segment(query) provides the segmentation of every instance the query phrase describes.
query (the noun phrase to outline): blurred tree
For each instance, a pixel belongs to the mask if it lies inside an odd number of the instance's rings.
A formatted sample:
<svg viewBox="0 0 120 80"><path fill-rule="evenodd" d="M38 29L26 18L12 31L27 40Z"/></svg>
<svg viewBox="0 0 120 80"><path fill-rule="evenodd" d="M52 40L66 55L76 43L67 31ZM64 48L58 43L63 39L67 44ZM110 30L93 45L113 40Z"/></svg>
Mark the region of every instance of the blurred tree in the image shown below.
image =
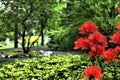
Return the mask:
<svg viewBox="0 0 120 80"><path fill-rule="evenodd" d="M48 0L40 1L38 0L38 8L39 6L38 11L38 15L37 13L39 20L38 18L40 26L41 40L41 45L44 46L44 29L49 26L49 27L51 26L47 24L50 22L47 21L50 21L56 13L55 12L54 8L57 6L55 5L59 2L56 0ZM55 23L53 22L52 22L51 23Z"/></svg>
<svg viewBox="0 0 120 80"><path fill-rule="evenodd" d="M14 48L18 48L17 17L15 17L15 16L17 16L18 13L17 13L17 7L16 4L13 4L13 1L11 1L8 4L7 1L1 1L1 3L4 7L0 11L1 12L1 15L0 16L1 16L1 26L2 26L2 29L5 29L6 27L7 31L4 32L11 32L11 31L14 31ZM15 12L12 11L13 8ZM13 18L14 16L15 18ZM15 22L14 24L13 22ZM9 27L8 29L7 27ZM3 36L4 36L4 33ZM12 6L11 5L12 5ZM10 6L11 6L11 7Z"/></svg>
<svg viewBox="0 0 120 80"><path fill-rule="evenodd" d="M5 17L2 17L2 21L4 21L1 23L4 23L8 29L14 30L15 35L14 35L15 37L15 46L17 46L16 44L18 41L17 42L18 37L18 33L22 38L22 46L24 53L28 53L30 49L37 39L31 43L30 44L30 39L33 35L33 30L36 30L37 34L39 36L41 35L42 38L41 45L44 45L44 35L43 30L47 27L48 19L50 19L54 10L55 9L53 9L57 2L56 1L56 0L52 1L54 0L45 1L47 0L42 1L38 0L24 0L26 1L20 0L16 0L18 1L12 0L5 0L1 2L5 5L5 8L3 10L3 16ZM28 41L26 43L25 38L28 37ZM39 29L40 31L41 32L37 32Z"/></svg>

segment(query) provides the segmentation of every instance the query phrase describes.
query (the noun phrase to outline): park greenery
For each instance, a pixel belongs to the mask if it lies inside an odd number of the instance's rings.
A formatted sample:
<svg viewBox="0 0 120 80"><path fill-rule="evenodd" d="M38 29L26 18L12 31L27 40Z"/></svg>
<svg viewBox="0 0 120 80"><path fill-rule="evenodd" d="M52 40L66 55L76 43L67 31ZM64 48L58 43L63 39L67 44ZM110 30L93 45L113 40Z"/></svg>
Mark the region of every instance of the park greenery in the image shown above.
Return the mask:
<svg viewBox="0 0 120 80"><path fill-rule="evenodd" d="M0 12L1 12L0 17L1 17L0 21L1 31L1 36L0 34L1 41L3 41L8 37L12 40L14 41L14 48L16 48L18 47L20 40L24 53L28 53L33 44L38 40L39 43L42 47L44 44L44 38L46 34L49 38L51 38L48 44L48 45L51 49L58 50L73 50L74 42L80 35L77 35L79 27L82 23L87 21L91 21L97 24L99 28L99 31L103 34L107 36L113 34L115 25L119 20L119 16L116 15L118 15L117 8L120 6L119 1L115 1L109 0L106 1L102 0L103 1L95 0L71 0L65 1L57 0L53 0L45 1L47 0L42 1L38 0L28 0L24 1L20 0L15 1L13 0L5 0L0 2L3 7L1 7ZM31 37L33 37L34 36L39 36L41 37L41 41L37 39L35 41L31 42L30 41ZM28 40L26 43L25 39L27 36Z"/></svg>
<svg viewBox="0 0 120 80"><path fill-rule="evenodd" d="M120 1L118 0L1 0L0 3L0 48L3 49L2 47L12 45L10 48L21 48L23 51L9 51L4 53L0 53L0 59L3 59L3 55L6 60L8 61L0 60L0 80L58 80L86 80L87 77L90 80L120 80L120 69L119 71L120 63L120 35ZM39 47L44 46L48 46L51 50L62 51L72 51L77 50L81 52L84 50L87 53L83 53L79 55L70 55L72 54L60 55L45 56L39 51L31 51L31 48L35 46ZM18 58L18 60L9 60L11 58ZM24 59L20 61L19 59Z"/></svg>
<svg viewBox="0 0 120 80"><path fill-rule="evenodd" d="M10 80L27 80L25 79L29 80L33 79L34 80L87 80L83 78L84 74L84 69L90 66L93 63L91 63L89 58L85 58L87 57L87 54L79 55L73 55L67 54L69 55L60 55L48 57L42 57L30 59L25 60L21 61L12 62L9 64L3 65L2 69L1 67L0 70L0 79L3 80L9 79ZM106 67L103 68L104 74L103 80L113 80L114 63L113 61L110 65L108 62L102 64ZM120 78L120 71L118 67L117 70L117 79L115 80L119 80ZM118 61L118 66L120 66L120 61ZM98 62L94 63L97 64L97 63Z"/></svg>

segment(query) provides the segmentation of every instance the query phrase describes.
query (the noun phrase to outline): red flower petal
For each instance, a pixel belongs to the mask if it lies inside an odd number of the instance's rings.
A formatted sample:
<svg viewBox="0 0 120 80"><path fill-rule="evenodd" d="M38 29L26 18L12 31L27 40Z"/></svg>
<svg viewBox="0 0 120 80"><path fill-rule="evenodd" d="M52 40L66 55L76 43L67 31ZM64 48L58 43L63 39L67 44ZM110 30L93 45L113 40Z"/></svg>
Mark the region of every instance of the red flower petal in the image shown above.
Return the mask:
<svg viewBox="0 0 120 80"><path fill-rule="evenodd" d="M118 9L118 13L120 13L120 6Z"/></svg>
<svg viewBox="0 0 120 80"><path fill-rule="evenodd" d="M114 49L114 51L117 56L117 58L120 58L120 46L116 46Z"/></svg>
<svg viewBox="0 0 120 80"><path fill-rule="evenodd" d="M91 41L89 41L90 43L90 47L92 43L93 46L93 44L95 45L99 45L105 47L107 47L107 41L105 36L100 33L96 31L97 32L92 33L94 34L89 35L88 39Z"/></svg>
<svg viewBox="0 0 120 80"><path fill-rule="evenodd" d="M114 51L115 50L111 48L109 49L104 53L106 53L104 57L105 57L106 61L106 62L110 62L112 60L116 61L114 60L116 60L116 56Z"/></svg>
<svg viewBox="0 0 120 80"><path fill-rule="evenodd" d="M110 41L108 41L116 44L120 44L120 33L116 32L116 33L112 35L114 36L112 36Z"/></svg>
<svg viewBox="0 0 120 80"><path fill-rule="evenodd" d="M98 56L104 57L102 56L104 56L105 48L101 46L97 45L93 47L91 47L91 51L89 53L89 57Z"/></svg>
<svg viewBox="0 0 120 80"><path fill-rule="evenodd" d="M87 49L89 44L89 42L87 38L79 38L76 42L75 40L75 45L74 49L78 49L82 48L83 49Z"/></svg>
<svg viewBox="0 0 120 80"><path fill-rule="evenodd" d="M101 80L101 79L104 75L101 71L101 69L97 66L91 66L88 68L86 68L84 72L85 74L84 78L90 78L92 75L94 78L94 80Z"/></svg>
<svg viewBox="0 0 120 80"><path fill-rule="evenodd" d="M81 33L80 31L80 34L84 34L93 32L98 31L98 29L96 25L97 24L95 24L92 22L87 22L83 23L80 29Z"/></svg>
<svg viewBox="0 0 120 80"><path fill-rule="evenodd" d="M119 31L120 29L120 21L119 23L117 23L116 27Z"/></svg>
<svg viewBox="0 0 120 80"><path fill-rule="evenodd" d="M96 48L96 56L103 56L104 54L105 48L103 46L99 46L99 44Z"/></svg>

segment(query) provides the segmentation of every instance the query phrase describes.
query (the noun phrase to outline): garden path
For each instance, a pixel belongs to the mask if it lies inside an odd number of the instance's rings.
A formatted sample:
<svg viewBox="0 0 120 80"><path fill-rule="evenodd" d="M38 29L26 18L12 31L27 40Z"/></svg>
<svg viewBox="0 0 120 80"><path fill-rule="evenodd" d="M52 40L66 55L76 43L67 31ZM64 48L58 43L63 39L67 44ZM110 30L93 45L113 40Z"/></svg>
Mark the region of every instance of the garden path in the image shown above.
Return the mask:
<svg viewBox="0 0 120 80"><path fill-rule="evenodd" d="M39 53L40 50L47 51L52 51L54 53L51 55L55 55L60 54L65 55L69 53L70 54L74 54L72 55L77 54L81 54L85 52L83 51L57 51L51 50L47 47L43 46L39 47L35 47L31 48L31 51L38 51ZM22 49L20 48L10 48L12 49L8 49L0 50L0 53L2 53L10 51L22 51Z"/></svg>
<svg viewBox="0 0 120 80"><path fill-rule="evenodd" d="M55 51L51 50L47 47L42 46L40 47L35 47L31 48L31 51L35 51L39 52L42 51L46 52L47 51L51 51L53 53L51 54L50 55L50 56L55 55L60 55L58 54L65 55L70 54L74 55L78 55L86 52L84 51ZM10 48L12 49L8 49L0 50L0 54L4 54L4 52L13 51L22 51L22 49L20 48ZM0 60L15 60L16 58L2 58L0 56ZM24 59L28 59L26 58L17 58L17 59L23 60Z"/></svg>

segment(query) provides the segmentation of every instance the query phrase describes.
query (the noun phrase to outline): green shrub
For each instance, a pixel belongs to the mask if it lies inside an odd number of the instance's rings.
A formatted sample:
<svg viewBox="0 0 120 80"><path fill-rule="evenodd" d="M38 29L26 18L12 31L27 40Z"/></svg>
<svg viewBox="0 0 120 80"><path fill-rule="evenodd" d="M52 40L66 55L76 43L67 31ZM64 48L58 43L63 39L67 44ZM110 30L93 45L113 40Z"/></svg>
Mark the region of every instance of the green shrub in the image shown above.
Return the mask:
<svg viewBox="0 0 120 80"><path fill-rule="evenodd" d="M25 80L86 80L82 77L84 77L84 69L91 65L91 63L89 59L90 58L85 58L88 56L85 54L81 55L62 55L47 57L36 58L24 60L22 61L16 61L13 65L13 63L6 65L5 65L1 68L0 69L0 80L22 80L20 79ZM103 70L104 76L103 80L112 80L112 71L114 68L113 63L112 62L110 66L109 63L102 63L106 66L105 67ZM118 67L117 75L117 79L119 80L120 78L120 71ZM118 65L120 66L120 61L118 61Z"/></svg>
<svg viewBox="0 0 120 80"><path fill-rule="evenodd" d="M49 43L48 42L48 47L52 49L53 50L57 50L68 51L73 50L74 42L79 36L78 34L77 34L79 30L78 27L73 27L75 28L69 27L65 28L60 28L56 30L52 30L49 34L49 36L51 39Z"/></svg>
<svg viewBox="0 0 120 80"><path fill-rule="evenodd" d="M65 35L62 37L62 40L60 44L60 46L59 49L65 51L73 50L73 47L74 47L74 43L77 38L79 37L79 34L77 34L79 30L79 28L77 27L72 28L71 26L70 28L66 28L66 31L67 33L65 33ZM76 34L77 34L77 35Z"/></svg>
<svg viewBox="0 0 120 80"><path fill-rule="evenodd" d="M50 40L48 44L47 44L49 48L51 48L53 50L58 50L58 49L60 45L61 37L64 35L65 29L61 27L55 30L51 30L48 34L50 38Z"/></svg>
<svg viewBox="0 0 120 80"><path fill-rule="evenodd" d="M33 79L42 80L78 80L82 78L83 78L83 72L84 70L89 64L86 63L90 60L86 59L84 62L83 58L84 60L83 56L73 55L75 56L69 55L68 56L58 55L58 56L46 57L30 59L21 61L17 61L13 64L3 65L5 66L0 69L0 79L3 80L7 80L5 79L12 80L27 80L25 79L29 80ZM84 56L86 56L85 54Z"/></svg>

